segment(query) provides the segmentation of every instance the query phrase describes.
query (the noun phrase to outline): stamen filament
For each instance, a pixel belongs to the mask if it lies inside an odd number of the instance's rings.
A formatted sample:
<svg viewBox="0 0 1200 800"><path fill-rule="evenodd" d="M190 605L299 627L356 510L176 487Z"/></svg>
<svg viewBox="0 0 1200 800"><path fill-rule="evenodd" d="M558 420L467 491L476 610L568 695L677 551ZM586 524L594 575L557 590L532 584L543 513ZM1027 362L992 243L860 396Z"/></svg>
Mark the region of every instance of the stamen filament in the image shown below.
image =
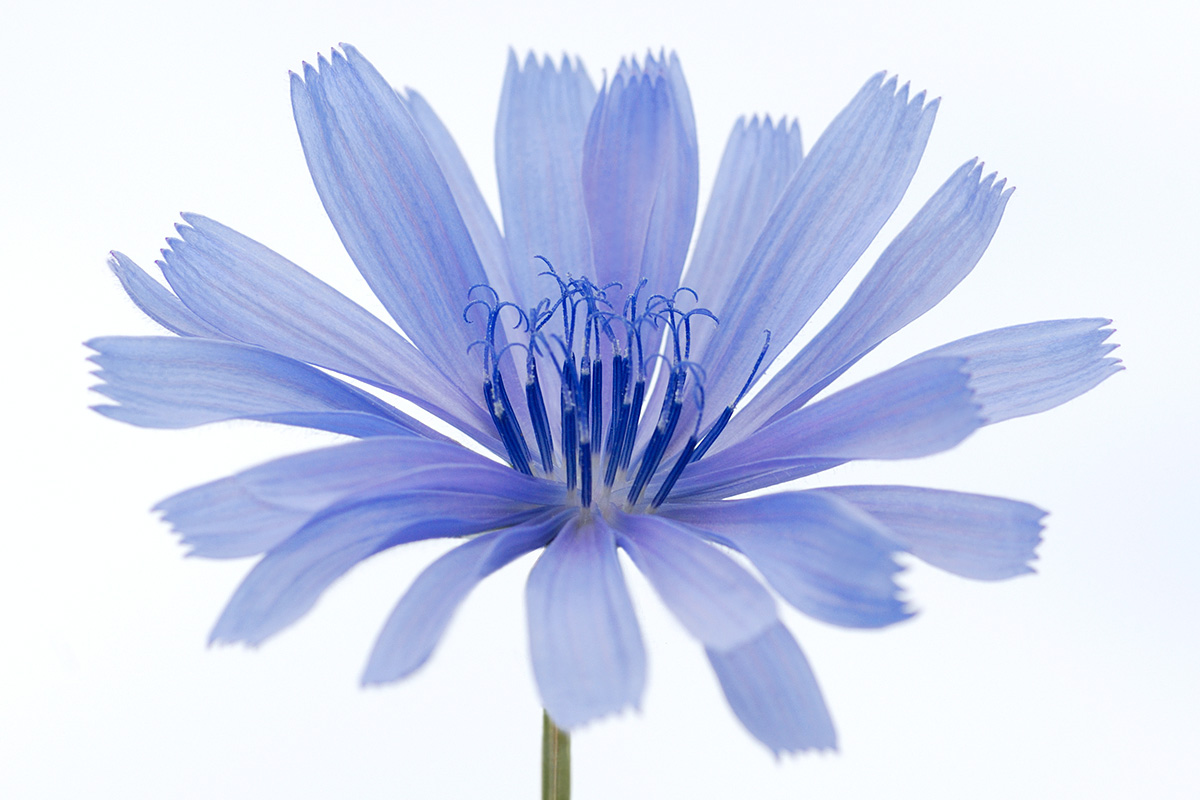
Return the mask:
<svg viewBox="0 0 1200 800"><path fill-rule="evenodd" d="M511 426L514 443L521 454L523 461L528 465L530 458L530 452L518 419L507 394L502 376L497 365L493 375L492 382L498 399Z"/></svg>
<svg viewBox="0 0 1200 800"><path fill-rule="evenodd" d="M639 378L635 384L632 398L629 404L627 415L623 409L622 440L618 465L621 470L628 470L635 442L637 425L640 419L645 394L646 386L644 378Z"/></svg>
<svg viewBox="0 0 1200 800"><path fill-rule="evenodd" d="M505 411L503 403L499 401L491 380L485 380L484 385L485 399L496 427L511 463L514 468L527 475L532 475L527 456L520 445L517 441L513 417Z"/></svg>
<svg viewBox="0 0 1200 800"><path fill-rule="evenodd" d="M687 442L655 496L649 508L655 509L662 505L684 470L693 459L692 455L697 445L696 435L692 435Z"/></svg>
<svg viewBox="0 0 1200 800"><path fill-rule="evenodd" d="M553 444L547 410L541 390L535 363L531 357L529 364L529 369L526 384L526 398L531 418L535 439L537 443L543 471L549 474L553 469L554 459Z"/></svg>
<svg viewBox="0 0 1200 800"><path fill-rule="evenodd" d="M628 360L615 353L612 357L613 376L610 409L610 420L608 436L605 443L605 450L611 462L617 434L620 415L628 385Z"/></svg>
<svg viewBox="0 0 1200 800"><path fill-rule="evenodd" d="M573 491L577 485L577 469L578 427L576 408L577 384L574 365L574 357L569 352L564 362L562 373L562 430L563 460L566 471L567 491Z"/></svg>
<svg viewBox="0 0 1200 800"><path fill-rule="evenodd" d="M603 437L603 363L598 352L592 363L591 373L592 377L591 396L592 401L591 416L591 441L600 443Z"/></svg>
<svg viewBox="0 0 1200 800"><path fill-rule="evenodd" d="M736 398L722 412L718 419L708 430L692 458L693 461L698 461L711 447L730 420L737 405L749 390L753 382L769 348L771 339L771 333L768 329L765 333L765 342L747 380Z"/></svg>
<svg viewBox="0 0 1200 800"><path fill-rule="evenodd" d="M581 495L580 500L582 506L587 507L592 504L592 464L590 440L585 440L580 443L579 454L580 478Z"/></svg>
<svg viewBox="0 0 1200 800"><path fill-rule="evenodd" d="M682 410L682 404L678 399L678 389L683 381L682 373L673 370L659 423L654 432L643 454L637 475L626 498L630 505L636 504L642 492L659 465L673 434Z"/></svg>
<svg viewBox="0 0 1200 800"><path fill-rule="evenodd" d="M709 428L695 452L692 458L693 461L698 461L708 450L712 445L728 423L732 416L734 408L731 404L725 408L715 423Z"/></svg>

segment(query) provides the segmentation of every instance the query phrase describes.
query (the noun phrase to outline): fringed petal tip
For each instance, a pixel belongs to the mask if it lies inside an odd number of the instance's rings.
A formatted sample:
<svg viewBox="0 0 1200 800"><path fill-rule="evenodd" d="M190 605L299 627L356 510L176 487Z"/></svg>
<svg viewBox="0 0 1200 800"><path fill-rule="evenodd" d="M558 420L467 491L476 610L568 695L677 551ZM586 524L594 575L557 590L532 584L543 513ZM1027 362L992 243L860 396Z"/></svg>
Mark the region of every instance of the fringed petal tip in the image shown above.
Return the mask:
<svg viewBox="0 0 1200 800"><path fill-rule="evenodd" d="M934 566L960 576L978 580L1002 580L1033 572L1031 564L1036 558L1036 548L1041 544L1046 512L1030 504L998 497L905 486L847 486L822 488L820 493L839 497L864 512L883 526L885 534L903 550Z"/></svg>
<svg viewBox="0 0 1200 800"><path fill-rule="evenodd" d="M694 117L690 96L677 61L667 65L651 59L643 69L635 62L623 62L610 84L601 90L590 118L584 140L582 181L591 237L595 276L600 285L615 281L624 286L636 286L640 278L647 279L647 292L668 294L677 287L693 230L698 200L698 160Z"/></svg>
<svg viewBox="0 0 1200 800"><path fill-rule="evenodd" d="M250 650L258 649L262 642L261 641L252 641L241 639L236 636L219 633L215 628L210 634L206 642L206 646L210 648L240 646Z"/></svg>
<svg viewBox="0 0 1200 800"><path fill-rule="evenodd" d="M780 744L776 746L767 745L771 750L776 761L781 762L785 757L806 755L814 753L818 754L837 753L839 748L836 738L836 729L832 741L812 743L806 743L802 741L796 744Z"/></svg>
<svg viewBox="0 0 1200 800"><path fill-rule="evenodd" d="M526 51L524 57L520 57L515 49L509 46L507 57L507 69L518 74L533 72L544 72L557 73L565 75L571 73L586 73L586 69L582 60L578 55L574 56L564 52L557 61L548 53L544 53L539 57L538 53L532 49Z"/></svg>
<svg viewBox="0 0 1200 800"><path fill-rule="evenodd" d="M627 701L620 708L616 706L580 717L574 716L569 712L560 712L564 714L561 719L552 711L547 710L547 714L558 728L569 733L576 733L604 720L621 717L627 714L642 714L642 700L640 696Z"/></svg>
<svg viewBox="0 0 1200 800"><path fill-rule="evenodd" d="M928 99L926 90L921 90L910 98L912 87L911 81L900 82L900 75L886 70L881 70L870 77L861 88L859 94L875 91L892 97L919 108L923 107L930 112L935 111L940 104L941 96Z"/></svg>
<svg viewBox="0 0 1200 800"><path fill-rule="evenodd" d="M489 280L446 177L418 123L397 92L350 44L319 60L317 68L305 67L303 81L292 80L292 106L301 142L318 194L349 255L378 298L426 359L461 386L472 385L479 368L467 351L472 337L457 320L469 287Z"/></svg>
<svg viewBox="0 0 1200 800"><path fill-rule="evenodd" d="M221 332L198 316L181 302L171 289L151 277L130 259L118 251L110 251L110 257L107 262L110 269L118 279L126 293L138 308L154 321L177 335L219 339L226 338Z"/></svg>
<svg viewBox="0 0 1200 800"><path fill-rule="evenodd" d="M102 368L95 374L105 382L92 389L120 404L100 413L135 425L154 428L183 428L237 418L302 426L353 436L398 435L420 432L400 412L360 390L310 366L267 350L229 342L193 337L103 337L88 344L99 351L90 359Z"/></svg>
<svg viewBox="0 0 1200 800"><path fill-rule="evenodd" d="M811 751L833 751L837 749L837 735L819 687L804 655L790 633L782 623L777 623L756 639L727 651L705 650L731 708L748 731L771 750L778 759L784 754Z"/></svg>
<svg viewBox="0 0 1200 800"><path fill-rule="evenodd" d="M1119 359L1108 356L1118 345L1107 341L1115 331L1109 327L1111 320L1100 318L1043 321L1003 328L967 337L916 356L907 363L930 357L955 356L966 358L970 384L986 424L1049 410L1087 392L1122 369Z"/></svg>

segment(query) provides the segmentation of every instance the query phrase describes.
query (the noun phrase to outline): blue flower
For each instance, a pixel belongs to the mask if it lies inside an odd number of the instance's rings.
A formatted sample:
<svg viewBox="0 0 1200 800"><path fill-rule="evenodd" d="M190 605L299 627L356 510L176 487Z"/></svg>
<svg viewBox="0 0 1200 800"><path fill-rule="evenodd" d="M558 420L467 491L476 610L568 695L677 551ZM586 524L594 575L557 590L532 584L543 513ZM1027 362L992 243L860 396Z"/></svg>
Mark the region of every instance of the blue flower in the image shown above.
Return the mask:
<svg viewBox="0 0 1200 800"><path fill-rule="evenodd" d="M903 486L838 486L727 499L859 459L906 459L944 451L986 424L1045 410L1085 392L1119 369L1102 318L1038 322L965 337L835 392L821 393L866 353L940 301L977 264L1013 191L973 159L957 169L890 244L840 312L756 394L747 392L863 253L897 206L921 158L939 104L880 74L870 79L805 155L796 123L754 118L734 125L687 268L698 199L697 140L689 95L675 55L625 62L598 92L580 63L509 59L495 134L503 236L454 142L422 96L395 91L356 50L348 46L291 77L292 103L303 149L320 198L354 263L405 336L277 253L205 217L187 214L159 263L169 290L117 252L110 264L134 303L177 336L93 339L105 416L146 427L178 428L237 418L312 427L358 440L277 460L173 496L157 507L196 555L214 558L261 556L214 626L213 641L258 644L303 616L329 585L362 560L398 544L441 536L463 541L422 572L386 621L363 674L364 683L394 682L426 662L459 605L481 579L526 553L541 550L526 583L530 649L538 690L551 719L568 729L641 702L646 655L617 554L623 549L685 628L701 642L733 710L752 734L776 752L835 747L835 731L807 660L777 614L776 596L816 619L856 629L886 627L911 615L897 595L898 552L966 577L993 581L1029 572L1044 512L1007 499ZM477 443L469 450L383 399L401 396ZM728 551L740 553L760 574L750 574Z"/></svg>

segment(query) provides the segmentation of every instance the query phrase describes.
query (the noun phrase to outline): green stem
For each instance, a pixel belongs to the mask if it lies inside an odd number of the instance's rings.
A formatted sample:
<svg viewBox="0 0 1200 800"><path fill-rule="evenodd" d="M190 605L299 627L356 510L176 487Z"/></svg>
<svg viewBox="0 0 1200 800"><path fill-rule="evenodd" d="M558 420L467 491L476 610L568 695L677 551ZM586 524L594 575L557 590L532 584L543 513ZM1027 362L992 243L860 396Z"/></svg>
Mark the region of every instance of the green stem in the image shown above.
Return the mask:
<svg viewBox="0 0 1200 800"><path fill-rule="evenodd" d="M542 800L570 800L570 737L568 733L558 728L544 711L543 714L542 761Z"/></svg>

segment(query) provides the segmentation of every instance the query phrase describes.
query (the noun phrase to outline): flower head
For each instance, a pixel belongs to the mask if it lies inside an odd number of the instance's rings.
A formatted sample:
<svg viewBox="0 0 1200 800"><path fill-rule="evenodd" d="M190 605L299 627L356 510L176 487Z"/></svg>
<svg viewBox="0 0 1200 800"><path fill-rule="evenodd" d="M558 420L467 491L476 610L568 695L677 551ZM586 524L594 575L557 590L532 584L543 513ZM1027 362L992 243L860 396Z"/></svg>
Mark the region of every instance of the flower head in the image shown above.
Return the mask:
<svg viewBox="0 0 1200 800"><path fill-rule="evenodd" d="M117 252L110 264L135 304L177 336L93 339L107 416L144 426L174 428L238 418L312 427L358 440L280 459L173 496L157 506L196 556L260 557L214 626L213 641L259 643L303 616L327 587L360 561L398 544L442 536L463 541L423 571L392 612L367 662L364 683L390 682L410 674L428 659L459 604L483 578L524 554L541 550L526 584L530 647L538 689L550 717L567 729L640 702L646 655L616 551L623 549L686 629L701 642L734 711L751 733L775 751L835 747L833 726L807 661L777 615L776 596L817 619L847 627L885 627L911 615L897 595L895 556L902 551L956 574L990 581L1029 572L1044 512L1012 500L905 486L837 486L728 499L855 460L916 458L952 447L983 425L1051 408L1088 390L1119 369L1104 319L1058 320L985 332L930 350L872 378L817 397L862 356L940 301L977 264L1013 191L973 159L954 172L883 253L841 311L766 384L750 390L867 248L904 194L925 147L938 105L881 74L871 78L805 155L796 123L739 119L729 139L689 262L698 193L697 142L689 95L675 55L624 62L598 92L579 62L510 58L495 133L503 236L452 139L420 94L395 92L357 51L347 46L292 76L292 102L303 148L319 195L350 256L405 336L272 250L207 218L187 214L160 262L169 290ZM491 458L448 438L381 398L401 396L459 430ZM730 557L728 549L746 557L763 581ZM384 391L366 392L338 375Z"/></svg>

